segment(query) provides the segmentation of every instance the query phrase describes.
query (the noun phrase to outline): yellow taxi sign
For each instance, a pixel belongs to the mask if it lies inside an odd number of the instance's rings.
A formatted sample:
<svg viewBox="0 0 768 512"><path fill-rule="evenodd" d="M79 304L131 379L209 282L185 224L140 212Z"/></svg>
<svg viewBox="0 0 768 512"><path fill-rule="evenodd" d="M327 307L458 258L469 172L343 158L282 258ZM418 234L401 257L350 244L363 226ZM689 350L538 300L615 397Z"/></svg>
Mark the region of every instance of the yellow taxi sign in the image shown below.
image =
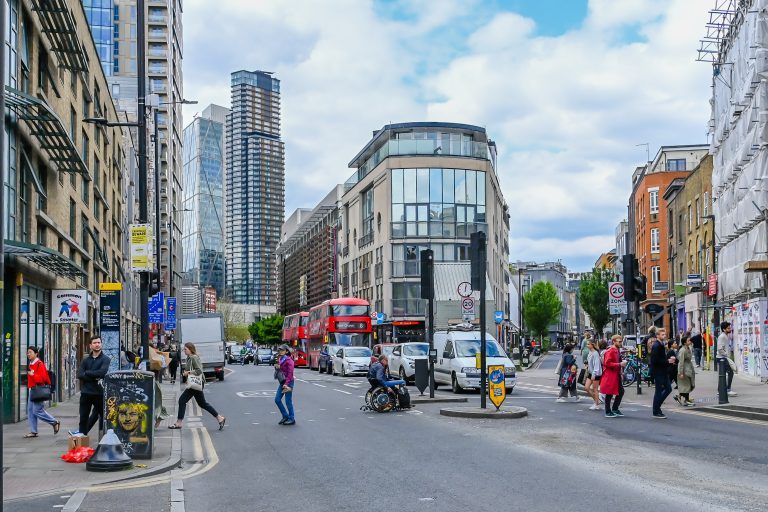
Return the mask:
<svg viewBox="0 0 768 512"><path fill-rule="evenodd" d="M504 365L496 365L492 366L488 366L488 374L489 396L492 403L496 406L497 410L501 407L506 397L506 392L504 368Z"/></svg>

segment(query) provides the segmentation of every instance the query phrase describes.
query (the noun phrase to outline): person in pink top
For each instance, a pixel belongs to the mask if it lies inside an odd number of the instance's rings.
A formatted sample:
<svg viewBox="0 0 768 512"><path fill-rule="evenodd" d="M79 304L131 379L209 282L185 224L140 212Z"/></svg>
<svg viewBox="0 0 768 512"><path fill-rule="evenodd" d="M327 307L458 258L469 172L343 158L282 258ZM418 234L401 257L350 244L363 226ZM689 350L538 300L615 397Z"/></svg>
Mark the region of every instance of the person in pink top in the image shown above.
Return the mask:
<svg viewBox="0 0 768 512"><path fill-rule="evenodd" d="M292 397L293 389L295 384L294 373L294 362L291 356L291 351L289 345L283 344L278 349L278 356L275 365L275 377L278 382L278 386L275 397L275 402L282 415L279 425L296 425ZM283 397L285 402L283 406Z"/></svg>

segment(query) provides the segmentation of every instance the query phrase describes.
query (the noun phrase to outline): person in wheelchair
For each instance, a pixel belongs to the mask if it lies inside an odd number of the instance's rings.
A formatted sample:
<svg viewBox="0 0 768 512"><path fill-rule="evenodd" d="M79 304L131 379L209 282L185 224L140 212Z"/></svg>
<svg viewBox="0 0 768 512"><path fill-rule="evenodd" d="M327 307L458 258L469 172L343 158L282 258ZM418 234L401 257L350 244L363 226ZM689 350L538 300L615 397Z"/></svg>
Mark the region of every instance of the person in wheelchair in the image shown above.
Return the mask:
<svg viewBox="0 0 768 512"><path fill-rule="evenodd" d="M371 387L366 394L366 405L363 407L369 407L379 412L383 412L389 410L401 401L395 388L406 385L404 380L387 380L388 359L386 355L382 354L374 364L369 368L368 379ZM408 405L411 400L408 398ZM407 390L403 393L407 394Z"/></svg>

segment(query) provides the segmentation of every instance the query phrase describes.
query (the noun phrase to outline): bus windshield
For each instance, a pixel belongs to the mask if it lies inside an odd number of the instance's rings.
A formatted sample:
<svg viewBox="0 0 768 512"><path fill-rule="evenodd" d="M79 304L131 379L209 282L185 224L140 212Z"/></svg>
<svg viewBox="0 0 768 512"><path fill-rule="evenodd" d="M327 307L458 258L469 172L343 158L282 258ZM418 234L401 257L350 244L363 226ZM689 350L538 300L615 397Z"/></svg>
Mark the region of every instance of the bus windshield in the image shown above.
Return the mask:
<svg viewBox="0 0 768 512"><path fill-rule="evenodd" d="M369 306L365 305L335 305L331 307L331 312L332 316L369 316Z"/></svg>
<svg viewBox="0 0 768 512"><path fill-rule="evenodd" d="M481 343L480 340L457 340L456 345L457 357L473 357L480 352L480 347ZM505 357L505 355L497 343L492 340L486 340L486 356L493 357Z"/></svg>
<svg viewBox="0 0 768 512"><path fill-rule="evenodd" d="M367 347L369 346L371 334L369 333L329 333L329 343L348 346L362 346Z"/></svg>

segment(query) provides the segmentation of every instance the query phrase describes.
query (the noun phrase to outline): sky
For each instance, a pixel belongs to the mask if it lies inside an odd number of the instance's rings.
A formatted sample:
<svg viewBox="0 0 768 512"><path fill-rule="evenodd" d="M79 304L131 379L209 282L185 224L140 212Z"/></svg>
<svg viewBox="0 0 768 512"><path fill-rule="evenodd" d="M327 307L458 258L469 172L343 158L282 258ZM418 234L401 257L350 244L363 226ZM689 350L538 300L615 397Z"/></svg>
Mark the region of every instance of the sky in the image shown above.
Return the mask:
<svg viewBox="0 0 768 512"><path fill-rule="evenodd" d="M281 80L282 134L286 149L286 218L298 207L312 208L336 185L353 175L348 163L371 138L372 132L391 122L442 121L482 125L498 146L498 175L511 213L510 260L564 262L572 272L590 270L600 254L615 247L615 227L626 215L632 171L646 161L646 142L652 157L661 145L706 144L712 66L695 60L714 0L220 0L186 0L184 4L184 96L200 103L184 108L185 123L210 103L230 106L230 73L240 69L272 71Z"/></svg>

